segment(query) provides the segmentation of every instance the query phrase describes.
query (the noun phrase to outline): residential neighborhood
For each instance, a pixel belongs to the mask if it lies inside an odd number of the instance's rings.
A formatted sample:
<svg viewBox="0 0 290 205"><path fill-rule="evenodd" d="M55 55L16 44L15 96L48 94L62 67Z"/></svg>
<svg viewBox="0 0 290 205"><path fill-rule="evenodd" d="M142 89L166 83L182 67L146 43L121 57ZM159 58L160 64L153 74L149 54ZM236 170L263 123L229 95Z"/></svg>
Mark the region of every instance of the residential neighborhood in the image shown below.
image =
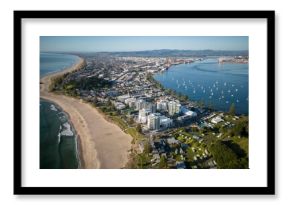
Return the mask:
<svg viewBox="0 0 290 205"><path fill-rule="evenodd" d="M68 74L57 80L52 88L56 92L61 92L88 102L104 113L107 119L118 125L124 131L132 136L131 161L127 164L128 168L167 168L186 169L207 168L211 169L220 168L248 168L248 147L247 142L248 138L248 117L244 115L237 116L234 111L230 112L224 112L215 110L206 106L201 102L191 100L186 96L163 87L159 82L154 79L154 74L164 72L173 65L185 64L203 60L199 57L129 57L113 56L102 54L78 54L87 61L85 68ZM220 156L219 148L229 152L229 160L234 162L228 163Z"/></svg>

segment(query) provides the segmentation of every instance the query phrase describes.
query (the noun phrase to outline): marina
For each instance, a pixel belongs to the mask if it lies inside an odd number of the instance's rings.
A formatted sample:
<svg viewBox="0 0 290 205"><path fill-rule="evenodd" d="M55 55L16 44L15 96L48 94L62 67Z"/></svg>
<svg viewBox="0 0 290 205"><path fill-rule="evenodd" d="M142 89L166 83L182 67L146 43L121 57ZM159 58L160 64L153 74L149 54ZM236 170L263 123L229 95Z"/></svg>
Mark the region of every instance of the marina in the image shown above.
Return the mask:
<svg viewBox="0 0 290 205"><path fill-rule="evenodd" d="M207 106L213 106L214 109L224 111L228 111L229 108L234 102L237 114L248 114L248 64L237 64L233 63L223 64L222 65L218 63L218 59L213 58L209 58L202 61L198 61L193 63L176 65L172 66L168 71L156 74L154 78L162 84L166 88L173 89L174 91L188 96L191 100L203 103Z"/></svg>

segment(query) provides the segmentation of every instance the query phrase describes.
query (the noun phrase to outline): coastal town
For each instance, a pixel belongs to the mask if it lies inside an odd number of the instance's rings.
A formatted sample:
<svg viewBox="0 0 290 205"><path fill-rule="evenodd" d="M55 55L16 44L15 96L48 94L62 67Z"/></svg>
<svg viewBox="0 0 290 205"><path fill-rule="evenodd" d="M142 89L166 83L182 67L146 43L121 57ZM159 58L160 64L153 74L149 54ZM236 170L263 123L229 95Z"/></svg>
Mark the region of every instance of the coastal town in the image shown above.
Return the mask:
<svg viewBox="0 0 290 205"><path fill-rule="evenodd" d="M217 111L207 106L202 102L191 100L186 96L171 89L167 89L153 78L156 73L164 72L174 65L191 63L202 60L207 57L158 57L120 56L103 53L77 54L86 61L82 68L54 78L49 91L70 96L91 104L104 115L107 120L117 125L126 133L132 136L132 147L129 151L130 159L124 168L153 168L194 169L239 168L249 168L248 161L248 116L235 114L235 104L231 105L228 112ZM248 56L219 57L219 63L229 63L233 62L242 63L248 63Z"/></svg>

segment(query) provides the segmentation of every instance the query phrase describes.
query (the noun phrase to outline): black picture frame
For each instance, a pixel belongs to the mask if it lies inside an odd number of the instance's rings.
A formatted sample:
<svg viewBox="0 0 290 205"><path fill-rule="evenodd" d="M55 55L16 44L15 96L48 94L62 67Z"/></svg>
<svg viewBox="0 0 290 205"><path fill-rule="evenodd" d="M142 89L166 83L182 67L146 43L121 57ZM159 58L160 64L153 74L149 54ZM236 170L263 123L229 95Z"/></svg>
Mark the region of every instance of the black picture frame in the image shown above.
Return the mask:
<svg viewBox="0 0 290 205"><path fill-rule="evenodd" d="M45 195L49 194L60 195L112 195L110 194L119 195L204 195L208 194L215 195L223 194L232 195L271 195L275 194L275 11L14 11L14 194L19 195ZM22 161L21 159L22 151L21 147L22 141L22 123L21 119L22 115L22 83L21 78L23 71L21 65L23 59L21 51L22 45L22 19L32 19L34 18L43 19L66 18L135 18L139 19L154 18L199 18L224 19L228 18L235 19L267 19L267 186L265 187L22 187Z"/></svg>

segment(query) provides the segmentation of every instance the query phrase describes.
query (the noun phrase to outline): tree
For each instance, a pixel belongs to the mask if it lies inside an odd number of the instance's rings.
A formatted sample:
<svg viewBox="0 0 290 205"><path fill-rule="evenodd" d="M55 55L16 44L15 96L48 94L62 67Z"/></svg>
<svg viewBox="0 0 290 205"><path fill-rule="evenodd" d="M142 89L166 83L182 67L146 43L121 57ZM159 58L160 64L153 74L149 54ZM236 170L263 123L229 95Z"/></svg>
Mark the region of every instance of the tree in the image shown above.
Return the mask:
<svg viewBox="0 0 290 205"><path fill-rule="evenodd" d="M188 161L191 162L194 160L194 153L191 148L192 147L188 147L187 149L187 153L186 156Z"/></svg>
<svg viewBox="0 0 290 205"><path fill-rule="evenodd" d="M200 107L204 107L205 103L203 99L198 102L198 103Z"/></svg>
<svg viewBox="0 0 290 205"><path fill-rule="evenodd" d="M131 116L129 119L129 124L132 124L130 125L134 124L134 120Z"/></svg>
<svg viewBox="0 0 290 205"><path fill-rule="evenodd" d="M160 169L166 169L167 167L167 159L163 156L161 156L159 166Z"/></svg>
<svg viewBox="0 0 290 205"><path fill-rule="evenodd" d="M149 142L147 141L145 142L144 143L144 148L143 153L144 153L148 154L152 152L152 148Z"/></svg>
<svg viewBox="0 0 290 205"><path fill-rule="evenodd" d="M232 103L229 110L229 114L233 116L235 115L235 105L236 104Z"/></svg>
<svg viewBox="0 0 290 205"><path fill-rule="evenodd" d="M141 153L142 154L138 154L137 157L137 168L142 168L140 169L147 168L148 168L149 163L150 165L150 160L147 154Z"/></svg>
<svg viewBox="0 0 290 205"><path fill-rule="evenodd" d="M138 124L136 128L137 132L141 133L142 132L142 128L140 124Z"/></svg>
<svg viewBox="0 0 290 205"><path fill-rule="evenodd" d="M210 152L212 153L213 157L217 163L218 164L218 168L225 169L230 169L241 168L241 166L238 157L233 151L233 150L226 146L223 142L219 141L215 142L217 143L211 145L210 148Z"/></svg>

